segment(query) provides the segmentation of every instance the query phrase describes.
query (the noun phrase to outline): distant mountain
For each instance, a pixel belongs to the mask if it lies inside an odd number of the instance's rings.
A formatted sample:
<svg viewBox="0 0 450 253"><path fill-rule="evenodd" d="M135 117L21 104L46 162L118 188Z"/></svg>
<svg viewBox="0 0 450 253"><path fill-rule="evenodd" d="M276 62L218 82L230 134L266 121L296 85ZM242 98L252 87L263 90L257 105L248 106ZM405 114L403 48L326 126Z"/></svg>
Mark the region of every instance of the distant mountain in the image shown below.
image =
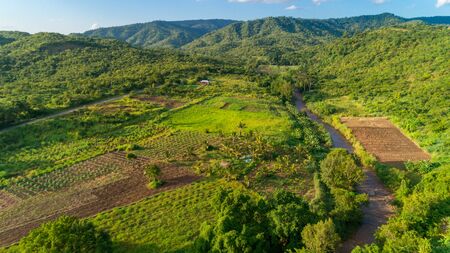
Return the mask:
<svg viewBox="0 0 450 253"><path fill-rule="evenodd" d="M350 36L367 30L396 25L414 20L418 20L431 24L446 22L450 19L445 17L425 18L407 19L388 13L378 15L370 15L346 18L330 19L306 19L287 17L272 17L250 21L235 23L214 32L212 32L200 38L185 46L184 48L200 54L211 55L219 55L223 54L231 57L243 59L261 59L271 63L286 64L292 61L292 53L307 46L315 45L330 41L337 38Z"/></svg>
<svg viewBox="0 0 450 253"><path fill-rule="evenodd" d="M433 17L419 17L407 19L407 20L411 21L415 21L417 20L422 21L427 24L431 24L440 25L438 24L450 25L450 16L437 16Z"/></svg>
<svg viewBox="0 0 450 253"><path fill-rule="evenodd" d="M10 31L0 31L0 46L3 45L13 42L16 40L29 35L29 34L24 32Z"/></svg>
<svg viewBox="0 0 450 253"><path fill-rule="evenodd" d="M392 14L381 14L381 15L334 19L326 19L322 20L314 19L306 19L287 17L272 17L250 21L236 23L214 32L194 41L183 48L199 53L211 55L224 54L236 57L260 57L267 58L272 62L280 62L284 54L297 50L304 46L308 46L326 42L341 36L354 34L368 29L381 27L401 23L405 20Z"/></svg>
<svg viewBox="0 0 450 253"><path fill-rule="evenodd" d="M208 33L224 27L237 21L225 20L216 19L212 20L202 20L180 21L159 21L107 28L101 28L85 32L84 35L92 37L112 38L127 42L134 46L138 46L147 48L154 47L173 47L178 48Z"/></svg>

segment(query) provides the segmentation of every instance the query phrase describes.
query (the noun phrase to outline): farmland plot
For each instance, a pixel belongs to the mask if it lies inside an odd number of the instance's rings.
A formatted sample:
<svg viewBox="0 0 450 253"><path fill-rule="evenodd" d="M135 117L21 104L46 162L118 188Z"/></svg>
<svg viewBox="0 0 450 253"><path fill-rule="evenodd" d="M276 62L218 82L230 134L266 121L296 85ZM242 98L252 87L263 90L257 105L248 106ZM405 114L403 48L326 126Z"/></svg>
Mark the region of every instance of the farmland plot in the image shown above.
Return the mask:
<svg viewBox="0 0 450 253"><path fill-rule="evenodd" d="M342 118L342 122L350 128L355 136L369 153L373 154L380 162L387 163L400 163L408 161L414 161L427 160L431 158L430 155L418 147L414 142L409 139L396 127L386 118Z"/></svg>
<svg viewBox="0 0 450 253"><path fill-rule="evenodd" d="M161 164L162 172L161 179L167 183L157 190L150 190L146 188L147 180L143 174L143 168L151 162L151 158L141 157L131 160L125 158L125 153L119 152L113 152L95 158L68 168L28 179L20 180L0 191L0 245L4 246L13 243L30 230L44 222L65 214L81 217L89 216L114 207L131 203L153 194L193 182L199 178L186 169L168 164Z"/></svg>

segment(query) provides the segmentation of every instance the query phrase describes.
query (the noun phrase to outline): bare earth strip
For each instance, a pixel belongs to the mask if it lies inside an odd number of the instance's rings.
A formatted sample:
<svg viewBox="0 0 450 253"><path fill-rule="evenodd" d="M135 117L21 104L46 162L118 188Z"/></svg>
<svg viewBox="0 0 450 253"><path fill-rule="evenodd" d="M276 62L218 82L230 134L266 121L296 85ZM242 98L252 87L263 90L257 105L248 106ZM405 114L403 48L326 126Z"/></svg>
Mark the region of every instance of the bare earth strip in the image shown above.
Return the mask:
<svg viewBox="0 0 450 253"><path fill-rule="evenodd" d="M409 161L429 160L431 156L421 149L412 141L402 134L400 130L396 127L386 118L342 118L342 122L350 128L353 134L368 152L372 154L382 163L399 163Z"/></svg>
<svg viewBox="0 0 450 253"><path fill-rule="evenodd" d="M55 173L54 177L65 176L63 177L86 176L85 170L96 171L104 167L116 166L114 170L104 172L108 174L96 176L86 182L73 181L71 186L53 191L31 191L23 188L13 187L13 193L7 191L8 189L0 191L0 247L11 245L27 234L32 229L47 221L52 220L63 214L80 217L87 217L112 208L133 203L145 197L182 186L190 183L201 178L184 168L168 164L161 164L162 173L161 179L166 182L162 187L155 190L149 190L146 186L148 181L143 173L143 167L153 161L143 156L133 160L125 159L125 153L119 152L106 154L69 168L65 174L59 174Z"/></svg>

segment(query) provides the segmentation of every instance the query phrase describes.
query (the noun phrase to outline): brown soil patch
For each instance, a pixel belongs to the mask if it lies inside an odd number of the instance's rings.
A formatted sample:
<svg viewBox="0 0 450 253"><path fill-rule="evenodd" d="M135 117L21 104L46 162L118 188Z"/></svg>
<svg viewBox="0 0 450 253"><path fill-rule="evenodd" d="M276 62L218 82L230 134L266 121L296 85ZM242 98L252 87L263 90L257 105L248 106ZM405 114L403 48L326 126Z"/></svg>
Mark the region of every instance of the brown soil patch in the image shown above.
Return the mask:
<svg viewBox="0 0 450 253"><path fill-rule="evenodd" d="M170 99L165 97L159 96L155 96L151 97L147 96L137 96L136 98L141 101L147 101L162 105L163 106L171 109L180 107L184 105L185 103L178 100Z"/></svg>
<svg viewBox="0 0 450 253"><path fill-rule="evenodd" d="M8 246L18 241L31 230L37 227L44 222L52 220L62 215L69 215L79 217L88 217L112 208L133 203L151 195L179 187L193 182L201 178L186 169L172 164L160 164L161 168L161 179L166 182L162 187L154 190L149 190L145 185L149 182L143 173L143 167L151 162L150 158L140 157L134 160L127 160L124 153L117 152L104 155L107 160L113 160L115 164L121 163L122 170L118 172L113 172L109 175L104 175L93 180L76 185L57 192L49 192L39 193L22 200L13 203L10 196L2 193L0 197L3 202L8 201L8 205L3 209L0 210L0 217L5 220L1 222L0 233L0 246ZM102 161L106 159L99 159Z"/></svg>
<svg viewBox="0 0 450 253"><path fill-rule="evenodd" d="M374 155L380 162L387 163L400 163L408 161L414 161L427 160L431 158L430 155L418 147L414 142L409 139L396 127L386 118L341 118L342 122L350 128L353 134L368 152Z"/></svg>

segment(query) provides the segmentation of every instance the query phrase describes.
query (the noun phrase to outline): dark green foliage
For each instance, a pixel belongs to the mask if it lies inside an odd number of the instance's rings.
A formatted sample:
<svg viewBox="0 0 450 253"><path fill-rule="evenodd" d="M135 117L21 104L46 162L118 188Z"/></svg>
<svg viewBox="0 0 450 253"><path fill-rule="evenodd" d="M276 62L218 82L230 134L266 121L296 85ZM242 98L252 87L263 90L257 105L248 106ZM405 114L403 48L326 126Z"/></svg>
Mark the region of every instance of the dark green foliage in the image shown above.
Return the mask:
<svg viewBox="0 0 450 253"><path fill-rule="evenodd" d="M238 190L231 191L227 190L222 190L213 198L213 206L218 213L216 225L211 226L205 223L202 227L200 236L195 243L195 252L241 252L245 253L256 252L271 252L271 241L270 232L267 228L269 227L269 221L266 215L268 208L267 203L263 200Z"/></svg>
<svg viewBox="0 0 450 253"><path fill-rule="evenodd" d="M20 252L26 252L33 253L38 252L47 253L101 253L112 252L111 241L108 234L105 232L97 229L92 223L85 220L80 220L76 218L66 216L62 216L55 221L43 224L38 228L34 230L27 236L22 239L19 243L19 248Z"/></svg>
<svg viewBox="0 0 450 253"><path fill-rule="evenodd" d="M382 14L373 16L365 16L350 18L319 20L313 20L285 17L274 17L232 24L224 28L209 34L189 44L184 48L197 52L209 55L218 55L223 54L247 60L252 59L261 59L272 63L285 64L295 60L291 52L297 50L306 46L315 45L332 40L345 34L352 34L373 28L400 23L404 20L391 14Z"/></svg>
<svg viewBox="0 0 450 253"><path fill-rule="evenodd" d="M153 189L155 189L162 185L164 182L159 179L160 173L161 175L161 170L159 166L153 164L146 167L144 173L146 175L150 182L148 184L148 188Z"/></svg>
<svg viewBox="0 0 450 253"><path fill-rule="evenodd" d="M207 33L214 31L235 22L231 20L222 20L215 19L211 20L201 20L179 21L159 21L106 28L101 28L85 32L84 35L91 37L112 38L127 42L134 46L138 46L147 48L154 47L180 47L202 36Z"/></svg>
<svg viewBox="0 0 450 253"><path fill-rule="evenodd" d="M323 218L327 217L327 216L331 210L333 205L332 201L332 197L329 192L329 191L326 187L320 180L319 173L315 173L314 176L314 190L315 194L314 198L310 201L311 210L317 215L321 218Z"/></svg>
<svg viewBox="0 0 450 253"><path fill-rule="evenodd" d="M274 196L270 201L272 209L268 214L271 224L272 233L275 238L277 244L281 247L282 251L297 248L300 246L301 238L301 232L306 225L315 221L316 219L315 215L310 212L309 209L308 203L294 194L286 191L277 191Z"/></svg>
<svg viewBox="0 0 450 253"><path fill-rule="evenodd" d="M447 226L450 206L449 174L448 155L450 141L448 131L450 116L448 112L450 89L448 89L450 63L448 55L450 51L450 30L444 26L431 27L416 22L367 32L348 38L337 40L323 47L317 48L317 54L313 59L317 64L321 81L313 91L307 93L306 100L321 112L320 105L335 105L339 114L347 116L359 116L372 115L388 117L408 135L416 140L433 155L433 160L429 162L407 163L404 169L377 164L376 169L378 175L396 194L400 213L386 225L382 226L378 234L379 243L364 249L356 249L360 252L396 252L403 248L405 252L429 252L431 248L438 252L448 247L448 230L442 229ZM360 112L355 105L361 105L364 109Z"/></svg>
<svg viewBox="0 0 450 253"><path fill-rule="evenodd" d="M362 213L361 206L367 203L368 199L367 195L363 194L358 194L354 192L343 189L337 188L332 188L331 192L333 203L333 208L330 213L330 215L333 219L336 225L336 228L340 235L345 236L349 235L353 229L357 228L362 218Z"/></svg>
<svg viewBox="0 0 450 253"><path fill-rule="evenodd" d="M19 39L23 37L29 36L29 34L24 32L12 31L0 31L0 46L13 42L18 39Z"/></svg>
<svg viewBox="0 0 450 253"><path fill-rule="evenodd" d="M305 245L307 250L315 252L333 252L340 240L332 220L311 225L317 221L317 216L312 213L308 204L301 198L292 193L284 191L278 191L267 201L242 190L227 191L223 190L217 194L213 201L213 206L217 212L216 222L213 226L207 223L203 224L200 235L195 241L195 252L285 252L292 250L299 249Z"/></svg>
<svg viewBox="0 0 450 253"><path fill-rule="evenodd" d="M363 180L364 176L362 169L357 166L353 158L348 154L346 150L342 149L333 149L321 163L320 168L321 166L320 174L323 181L329 188L340 188L350 190L357 184Z"/></svg>
<svg viewBox="0 0 450 253"><path fill-rule="evenodd" d="M303 239L303 243L305 244L306 252L315 253L329 253L336 252L340 241L340 238L336 231L333 221L329 219L325 221L321 221L316 224L310 224L306 226L303 230L301 234Z"/></svg>
<svg viewBox="0 0 450 253"><path fill-rule="evenodd" d="M133 153L127 153L126 156L127 159L136 159L137 157L137 155Z"/></svg>
<svg viewBox="0 0 450 253"><path fill-rule="evenodd" d="M161 169L156 165L150 165L146 167L144 172L147 177L148 177L150 181L156 181L161 172Z"/></svg>

